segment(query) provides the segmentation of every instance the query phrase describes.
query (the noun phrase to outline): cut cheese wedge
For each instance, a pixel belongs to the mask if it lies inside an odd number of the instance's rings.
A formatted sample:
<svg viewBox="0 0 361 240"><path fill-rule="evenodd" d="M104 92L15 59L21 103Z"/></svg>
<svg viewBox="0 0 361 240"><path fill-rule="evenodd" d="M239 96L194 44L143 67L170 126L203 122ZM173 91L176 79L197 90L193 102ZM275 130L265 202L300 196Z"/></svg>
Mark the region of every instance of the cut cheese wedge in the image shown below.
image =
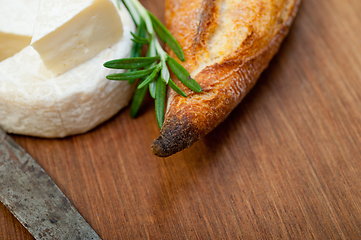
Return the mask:
<svg viewBox="0 0 361 240"><path fill-rule="evenodd" d="M31 38L30 36L23 36L19 35L0 32L0 61L12 56L19 51L30 44Z"/></svg>
<svg viewBox="0 0 361 240"><path fill-rule="evenodd" d="M36 18L36 16L39 0L0 0L0 61L12 56L28 45L30 44L31 39Z"/></svg>
<svg viewBox="0 0 361 240"><path fill-rule="evenodd" d="M31 44L40 55L46 67L57 75L67 71L88 60L99 53L105 48L111 46L120 40L122 34L122 24L115 5L110 0L63 0L59 1L47 0L40 0L37 19L35 25L33 38Z"/></svg>
<svg viewBox="0 0 361 240"><path fill-rule="evenodd" d="M54 78L53 73L46 68L37 52L30 45L20 52L0 63L0 126L7 132L48 138L63 137L88 131L113 116L122 108L127 105L132 94L133 87L126 82L118 82L106 80L105 76L120 71L107 69L101 66L105 61L128 56L132 45L130 32L136 28L130 16L123 5L119 13L122 19L124 33L120 41L111 47L106 49L88 61Z"/></svg>

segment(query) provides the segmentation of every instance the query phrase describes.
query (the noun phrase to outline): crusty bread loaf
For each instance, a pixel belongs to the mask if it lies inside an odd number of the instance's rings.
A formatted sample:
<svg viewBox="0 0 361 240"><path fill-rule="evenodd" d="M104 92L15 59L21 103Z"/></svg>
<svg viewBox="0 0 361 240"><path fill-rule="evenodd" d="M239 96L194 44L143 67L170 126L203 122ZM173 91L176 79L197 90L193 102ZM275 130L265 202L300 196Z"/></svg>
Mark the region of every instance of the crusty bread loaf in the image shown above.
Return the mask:
<svg viewBox="0 0 361 240"><path fill-rule="evenodd" d="M183 48L186 60L182 65L189 71L191 75L202 87L202 93L195 93L183 86L179 81L175 81L189 97L185 98L169 89L165 121L158 138L153 142L152 149L154 154L161 157L169 156L190 146L203 137L221 123L240 102L255 84L261 73L268 65L270 61L279 49L281 43L287 34L290 26L296 14L300 0L166 0L166 11L165 15L167 27ZM176 80L174 75L172 79Z"/></svg>

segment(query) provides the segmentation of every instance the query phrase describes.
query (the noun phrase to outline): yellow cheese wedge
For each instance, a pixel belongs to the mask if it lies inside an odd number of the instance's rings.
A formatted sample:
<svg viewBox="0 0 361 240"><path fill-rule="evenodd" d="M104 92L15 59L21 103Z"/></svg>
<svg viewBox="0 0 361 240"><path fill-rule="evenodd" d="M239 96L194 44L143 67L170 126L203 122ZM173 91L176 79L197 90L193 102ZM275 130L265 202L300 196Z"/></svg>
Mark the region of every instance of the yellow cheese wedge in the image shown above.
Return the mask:
<svg viewBox="0 0 361 240"><path fill-rule="evenodd" d="M19 51L30 44L31 39L32 38L28 36L24 36L13 34L11 34L0 32L0 61L12 56Z"/></svg>

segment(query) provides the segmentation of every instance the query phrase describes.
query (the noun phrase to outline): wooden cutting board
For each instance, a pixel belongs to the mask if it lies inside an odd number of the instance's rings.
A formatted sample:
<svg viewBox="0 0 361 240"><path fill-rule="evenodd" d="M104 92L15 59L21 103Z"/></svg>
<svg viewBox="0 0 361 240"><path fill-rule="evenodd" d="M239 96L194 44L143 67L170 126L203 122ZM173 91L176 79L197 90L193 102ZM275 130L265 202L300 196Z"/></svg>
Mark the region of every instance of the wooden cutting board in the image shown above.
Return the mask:
<svg viewBox="0 0 361 240"><path fill-rule="evenodd" d="M150 145L158 133L152 102L143 106L139 117L133 121L129 115L129 108L124 110L107 122L87 134L58 140L50 140L19 136L12 136L45 169L83 216L103 239L272 239L361 239L361 30L361 0L303 0L298 16L279 53L273 60L252 91L232 113L226 121L202 140L190 148L167 159L160 159L151 154ZM4 207L0 204L0 239L33 239L30 235ZM164 0L144 1L145 6L163 20Z"/></svg>

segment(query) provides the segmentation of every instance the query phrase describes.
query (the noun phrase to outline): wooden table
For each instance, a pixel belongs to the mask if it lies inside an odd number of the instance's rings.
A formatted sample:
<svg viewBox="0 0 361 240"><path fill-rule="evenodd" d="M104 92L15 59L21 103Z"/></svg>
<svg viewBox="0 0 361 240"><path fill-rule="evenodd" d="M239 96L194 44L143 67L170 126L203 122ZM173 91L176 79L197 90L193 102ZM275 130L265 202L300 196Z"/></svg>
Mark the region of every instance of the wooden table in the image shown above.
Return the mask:
<svg viewBox="0 0 361 240"><path fill-rule="evenodd" d="M89 133L60 140L50 140L19 136L12 136L45 169L83 216L103 239L262 239L361 239L361 29L361 2L357 0L303 0L298 16L280 51L248 96L218 128L192 147L167 159L160 159L151 154L150 145L158 133L153 103L145 104L138 119L132 120L127 109ZM0 205L0 239L33 239L30 235L9 212L4 206ZM146 6L162 19L164 4L162 0L152 1L143 1Z"/></svg>

